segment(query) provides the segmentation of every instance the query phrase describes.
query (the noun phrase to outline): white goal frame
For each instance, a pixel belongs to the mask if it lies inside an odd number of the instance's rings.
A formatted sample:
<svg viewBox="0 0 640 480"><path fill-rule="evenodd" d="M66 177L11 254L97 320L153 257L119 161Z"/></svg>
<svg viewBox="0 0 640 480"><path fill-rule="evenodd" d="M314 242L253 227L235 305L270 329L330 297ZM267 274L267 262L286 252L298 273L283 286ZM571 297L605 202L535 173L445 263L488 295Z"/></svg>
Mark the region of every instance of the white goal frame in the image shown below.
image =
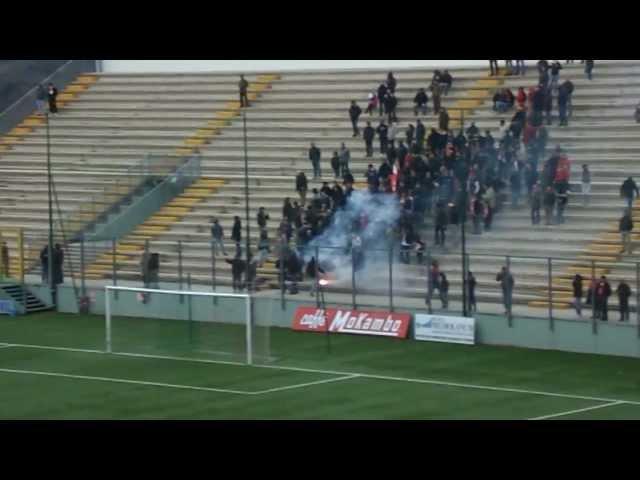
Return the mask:
<svg viewBox="0 0 640 480"><path fill-rule="evenodd" d="M138 293L163 294L195 296L230 298L234 298L245 299L245 325L246 335L245 339L246 345L246 365L253 365L253 346L252 329L253 325L252 308L252 295L244 294L209 292L154 289L107 285L105 288L105 349L106 353L113 353L112 348L112 329L111 306L111 291L126 291Z"/></svg>

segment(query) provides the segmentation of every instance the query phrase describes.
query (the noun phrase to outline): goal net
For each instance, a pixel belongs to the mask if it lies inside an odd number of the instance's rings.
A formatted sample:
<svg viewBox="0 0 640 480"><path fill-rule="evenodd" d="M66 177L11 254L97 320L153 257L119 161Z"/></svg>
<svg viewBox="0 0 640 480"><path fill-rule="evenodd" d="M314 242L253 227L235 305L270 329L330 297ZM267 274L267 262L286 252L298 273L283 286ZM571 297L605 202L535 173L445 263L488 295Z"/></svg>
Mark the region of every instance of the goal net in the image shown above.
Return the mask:
<svg viewBox="0 0 640 480"><path fill-rule="evenodd" d="M153 356L166 356L214 360L250 364L271 362L269 326L259 326L254 323L253 303L250 295L240 294L165 290L115 286L105 286L105 350L110 353L123 353Z"/></svg>

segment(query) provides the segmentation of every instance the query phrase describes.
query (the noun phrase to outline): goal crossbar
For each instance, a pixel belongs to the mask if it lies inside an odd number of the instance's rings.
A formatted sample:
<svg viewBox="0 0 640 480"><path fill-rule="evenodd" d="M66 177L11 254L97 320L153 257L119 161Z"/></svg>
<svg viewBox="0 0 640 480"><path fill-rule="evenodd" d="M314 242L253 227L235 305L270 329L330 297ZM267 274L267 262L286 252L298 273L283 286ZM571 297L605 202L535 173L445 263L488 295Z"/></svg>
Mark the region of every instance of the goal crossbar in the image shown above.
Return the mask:
<svg viewBox="0 0 640 480"><path fill-rule="evenodd" d="M253 325L252 310L252 299L251 295L247 294L208 292L177 290L166 290L109 285L105 285L105 351L112 354L112 327L111 300L110 291L125 291L137 293L163 294L192 296L213 297L244 299L245 303L246 357L246 363L250 366L253 362L253 346L252 329Z"/></svg>

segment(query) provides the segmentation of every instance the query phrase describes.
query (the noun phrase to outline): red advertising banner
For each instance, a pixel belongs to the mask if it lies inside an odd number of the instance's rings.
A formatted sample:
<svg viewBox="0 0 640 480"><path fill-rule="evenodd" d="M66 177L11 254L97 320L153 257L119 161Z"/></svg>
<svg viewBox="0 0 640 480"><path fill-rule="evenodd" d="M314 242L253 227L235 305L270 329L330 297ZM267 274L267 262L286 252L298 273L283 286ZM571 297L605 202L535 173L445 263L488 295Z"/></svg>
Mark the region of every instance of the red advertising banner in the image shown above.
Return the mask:
<svg viewBox="0 0 640 480"><path fill-rule="evenodd" d="M328 328L330 332L380 336L399 338L406 338L411 320L411 315L407 313L401 313L381 311L342 309L329 308L325 310L314 307L298 307L294 315L292 328L297 331L320 332L326 333Z"/></svg>

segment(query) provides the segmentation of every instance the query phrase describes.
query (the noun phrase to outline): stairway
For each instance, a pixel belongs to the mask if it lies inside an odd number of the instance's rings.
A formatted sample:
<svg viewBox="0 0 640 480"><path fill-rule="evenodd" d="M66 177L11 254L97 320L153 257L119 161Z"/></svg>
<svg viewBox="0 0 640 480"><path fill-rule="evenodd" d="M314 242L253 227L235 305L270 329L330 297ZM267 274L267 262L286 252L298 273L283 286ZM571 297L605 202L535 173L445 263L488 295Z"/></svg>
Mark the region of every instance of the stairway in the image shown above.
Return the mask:
<svg viewBox="0 0 640 480"><path fill-rule="evenodd" d="M215 193L224 185L225 181L218 179L199 179L189 187L180 195L176 197L165 205L156 213L148 218L133 231L118 242L115 252L107 252L98 257L85 271L85 279L100 279L111 273L113 262L117 263L126 261L132 258L140 258L146 242L154 240L168 230L174 224L178 222L199 203Z"/></svg>
<svg viewBox="0 0 640 480"><path fill-rule="evenodd" d="M4 284L0 286L0 290L10 297L15 301L19 311L22 310L26 313L31 313L41 311L50 310L55 307L46 304L32 294L28 288L25 288L18 284Z"/></svg>

